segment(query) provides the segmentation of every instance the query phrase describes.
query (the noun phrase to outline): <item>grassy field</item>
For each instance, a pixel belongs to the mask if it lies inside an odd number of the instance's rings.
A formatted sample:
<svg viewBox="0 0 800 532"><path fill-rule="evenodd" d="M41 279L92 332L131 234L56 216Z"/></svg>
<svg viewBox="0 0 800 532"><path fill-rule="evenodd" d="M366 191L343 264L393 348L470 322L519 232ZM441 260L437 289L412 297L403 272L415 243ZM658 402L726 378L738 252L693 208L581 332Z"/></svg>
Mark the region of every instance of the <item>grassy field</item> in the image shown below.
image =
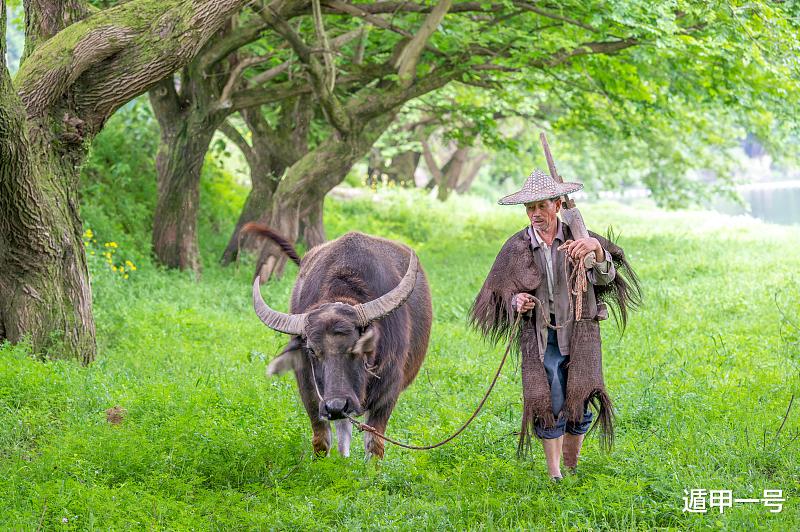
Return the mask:
<svg viewBox="0 0 800 532"><path fill-rule="evenodd" d="M291 375L267 380L264 366L282 347L286 338L262 326L250 303L251 263L223 269L215 263L230 228L203 225L204 275L199 283L189 275L155 269L145 251L113 233L96 231L89 242L100 355L92 366L34 360L24 346L0 348L0 527L15 529L497 529L518 528L555 530L662 529L800 530L800 290L800 230L698 212L668 212L603 203L583 209L589 227L604 230L610 219L643 282L647 306L633 317L623 336L610 320L603 325L606 382L618 409L617 441L611 454L603 454L594 435L586 440L579 475L554 486L548 479L539 447L529 459L517 459L515 431L520 428L521 386L516 361L507 367L481 416L455 443L427 453L388 447L384 461L364 463L362 439L355 438L352 458L311 459L311 430ZM417 380L401 397L387 433L422 445L442 438L460 425L481 397L502 353L466 327L465 314L503 240L526 223L523 211L458 196L443 206L422 195L387 191L351 201L330 201L325 214L331 238L353 229L398 239L414 246L431 281L435 318L428 356ZM683 513L684 489L731 490L734 498L761 498L765 489L783 489L783 512L773 514L762 504L742 503L703 514ZM267 302L285 310L296 269L290 265L288 277L261 288ZM118 404L127 412L121 424L107 423L105 410ZM124 273L112 271L103 255L107 252ZM779 432L792 394L796 403Z"/></svg>

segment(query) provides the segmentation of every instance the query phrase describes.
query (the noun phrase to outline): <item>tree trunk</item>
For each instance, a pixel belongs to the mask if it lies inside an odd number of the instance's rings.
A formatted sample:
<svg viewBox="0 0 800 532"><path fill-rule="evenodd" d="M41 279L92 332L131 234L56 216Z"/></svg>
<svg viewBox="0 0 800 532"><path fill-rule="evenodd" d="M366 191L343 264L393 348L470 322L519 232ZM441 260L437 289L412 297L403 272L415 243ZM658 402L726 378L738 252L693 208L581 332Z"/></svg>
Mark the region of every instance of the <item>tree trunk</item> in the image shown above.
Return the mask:
<svg viewBox="0 0 800 532"><path fill-rule="evenodd" d="M390 180L403 184L409 184L413 187L415 183L414 176L422 155L421 153L413 150L409 150L398 154L392 158L390 166L385 170Z"/></svg>
<svg viewBox="0 0 800 532"><path fill-rule="evenodd" d="M96 354L95 327L91 310L92 297L82 237L82 223L79 215L77 185L77 167L85 154L83 144L66 142L64 138L33 138L33 131L47 131L43 125L29 129L22 104L15 94L7 92L10 85L4 79L0 97L0 232L0 339L16 343L28 338L35 352L54 358L76 359L85 364L94 360ZM65 135L68 125L61 124Z"/></svg>
<svg viewBox="0 0 800 532"><path fill-rule="evenodd" d="M452 190L456 185L468 159L469 147L458 147L446 164L442 170L438 188L437 198L441 201L445 201L449 196Z"/></svg>
<svg viewBox="0 0 800 532"><path fill-rule="evenodd" d="M323 221L324 197L316 201L310 202L304 212L301 213L300 220L303 239L309 249L322 244L326 241L326 236Z"/></svg>
<svg viewBox="0 0 800 532"><path fill-rule="evenodd" d="M479 155L469 160L459 179L457 184L454 188L457 193L462 194L466 193L469 189L477 176L483 163L489 155L481 152Z"/></svg>
<svg viewBox="0 0 800 532"><path fill-rule="evenodd" d="M227 265L236 259L240 250L258 250L264 243L257 237L247 235L240 238L239 233L244 224L254 221L266 224L271 223L271 206L274 192L286 170L308 152L308 132L313 114L313 106L308 95L282 101L280 117L276 128L272 128L264 117L260 108L248 109L240 113L251 133L252 147L235 130L227 133L234 140L246 157L250 171L252 187L221 260L221 265Z"/></svg>
<svg viewBox="0 0 800 532"><path fill-rule="evenodd" d="M176 129L162 128L162 138L156 161L158 185L158 199L154 215L152 240L154 254L159 262L168 267L194 271L200 274L201 268L197 231L197 217L199 202L199 188L203 162L214 132L215 128L189 120L177 120L173 125Z"/></svg>
<svg viewBox="0 0 800 532"><path fill-rule="evenodd" d="M367 164L367 186L370 187L376 186L382 179L382 175L384 171L384 161L378 148L371 149Z"/></svg>
<svg viewBox="0 0 800 532"><path fill-rule="evenodd" d="M244 0L197 0L191 3L172 0L136 0L118 5L77 22L87 13L84 2L64 0L58 2L26 1L26 56L12 84L5 62L5 39L0 37L0 340L18 342L28 339L35 353L89 363L96 357L95 326L92 314L92 299L79 211L78 176L88 145L114 111L155 84L161 78L185 65L231 14L245 4ZM0 4L0 35L6 35L6 1Z"/></svg>
<svg viewBox="0 0 800 532"><path fill-rule="evenodd" d="M324 198L332 188L342 182L354 164L365 155L390 124L396 115L395 110L374 118L346 137L339 139L332 135L287 170L285 177L278 186L273 200L270 226L294 244L300 234L301 218L310 216L310 223L306 223L308 230L305 235L310 247L324 240L322 209ZM265 245L257 263L256 273L264 283L273 275L281 276L286 260L285 255L273 245Z"/></svg>
<svg viewBox="0 0 800 532"><path fill-rule="evenodd" d="M272 197L278 181L268 164L261 163L248 159L251 175L252 188L248 194L246 201L235 227L220 261L221 265L226 266L237 259L239 252L242 250L258 248L258 244L246 236L240 238L240 230L246 223L255 221L261 223L269 223L271 213L270 209L272 201Z"/></svg>

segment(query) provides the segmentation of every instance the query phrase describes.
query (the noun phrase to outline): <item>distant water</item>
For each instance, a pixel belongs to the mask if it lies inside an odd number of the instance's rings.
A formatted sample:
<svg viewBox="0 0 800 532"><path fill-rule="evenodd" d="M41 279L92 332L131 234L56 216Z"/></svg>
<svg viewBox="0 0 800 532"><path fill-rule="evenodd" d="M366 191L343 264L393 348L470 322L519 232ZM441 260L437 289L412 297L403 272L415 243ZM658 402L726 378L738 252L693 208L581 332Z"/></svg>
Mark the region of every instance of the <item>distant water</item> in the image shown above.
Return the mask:
<svg viewBox="0 0 800 532"><path fill-rule="evenodd" d="M768 222L786 225L800 225L800 181L762 183L744 186L738 189L746 203L745 207L726 202L715 206L716 210L730 214L748 214Z"/></svg>

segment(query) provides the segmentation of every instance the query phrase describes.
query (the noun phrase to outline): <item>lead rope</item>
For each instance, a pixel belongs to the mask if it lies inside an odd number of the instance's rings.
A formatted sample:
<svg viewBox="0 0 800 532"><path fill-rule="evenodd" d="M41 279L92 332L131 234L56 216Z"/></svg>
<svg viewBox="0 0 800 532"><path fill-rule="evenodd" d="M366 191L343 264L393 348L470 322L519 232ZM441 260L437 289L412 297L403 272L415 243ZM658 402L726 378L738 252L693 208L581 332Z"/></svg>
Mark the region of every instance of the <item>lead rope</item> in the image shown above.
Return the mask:
<svg viewBox="0 0 800 532"><path fill-rule="evenodd" d="M510 351L521 317L519 312L509 334L509 339L502 359L497 369L493 379L482 399L473 413L465 423L449 437L432 445L418 446L405 443L396 440L383 434L373 427L365 423L362 423L345 412L344 416L361 432L366 431L388 442L403 448L414 450L430 450L444 445L453 440L464 431L477 416L486 402L496 383ZM313 361L310 361L315 390L321 403L323 400L318 388L313 365Z"/></svg>
<svg viewBox="0 0 800 532"><path fill-rule="evenodd" d="M588 290L588 281L585 263L579 259L572 259L565 252L564 263L565 272L570 259L573 267L567 283L570 287L570 293L575 296L574 300L570 296L569 301L568 320L560 325L554 325L549 322L549 317L545 315L544 308L539 299L531 294L526 294L535 302L535 306L538 306L544 324L549 328L555 330L559 330L564 328L575 321L579 321L582 319L583 299L583 294ZM557 249L561 250L565 248L565 244Z"/></svg>
<svg viewBox="0 0 800 532"><path fill-rule="evenodd" d="M361 432L368 432L388 442L403 448L414 450L431 450L449 443L463 432L477 416L483 407L494 387L500 375L508 356L523 313L518 313L509 333L508 340L503 357L487 390L477 407L470 417L451 435L445 439L431 445L419 446L404 443L387 436L368 424L364 424L345 412L344 416ZM576 296L578 304L573 306L573 300L570 296L570 308L569 312L570 318L567 322L559 326L550 324L548 317L544 316L544 310L539 299L531 295L536 304L539 308L546 326L555 330L561 329L573 321L572 315L574 310L575 320L581 320L582 300L582 295L587 289L586 269L582 260L573 261L573 271L568 281L573 286L570 290L571 294ZM309 360L315 391L321 405L323 400L318 388L313 362L309 356ZM565 269L568 258L565 254Z"/></svg>

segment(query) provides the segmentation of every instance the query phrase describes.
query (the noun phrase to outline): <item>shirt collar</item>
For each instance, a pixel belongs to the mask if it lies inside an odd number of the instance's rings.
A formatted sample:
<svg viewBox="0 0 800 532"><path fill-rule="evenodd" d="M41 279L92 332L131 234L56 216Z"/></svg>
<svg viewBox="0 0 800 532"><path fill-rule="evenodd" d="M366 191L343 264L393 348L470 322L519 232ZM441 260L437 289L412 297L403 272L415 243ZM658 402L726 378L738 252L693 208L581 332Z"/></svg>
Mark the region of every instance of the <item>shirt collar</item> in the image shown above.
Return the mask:
<svg viewBox="0 0 800 532"><path fill-rule="evenodd" d="M532 226L528 226L527 231L534 249L540 247L544 242L540 237L539 233ZM563 225L560 219L557 218L557 230L556 235L553 242L557 240L562 243L564 242Z"/></svg>

